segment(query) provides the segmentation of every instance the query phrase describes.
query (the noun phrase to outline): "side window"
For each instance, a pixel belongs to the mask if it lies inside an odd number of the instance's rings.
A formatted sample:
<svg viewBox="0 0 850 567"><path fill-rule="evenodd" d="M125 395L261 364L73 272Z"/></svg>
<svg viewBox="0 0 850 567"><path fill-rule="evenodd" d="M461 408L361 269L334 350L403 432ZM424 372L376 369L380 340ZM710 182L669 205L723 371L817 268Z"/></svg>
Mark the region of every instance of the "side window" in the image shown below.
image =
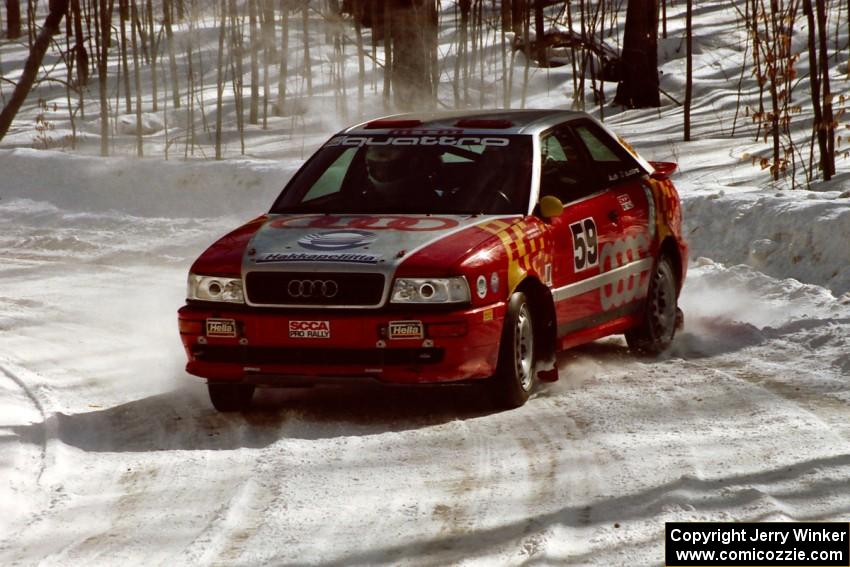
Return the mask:
<svg viewBox="0 0 850 567"><path fill-rule="evenodd" d="M622 180L640 175L640 169L637 164L625 151L606 134L597 128L589 125L582 124L573 128L576 134L586 149L592 161L594 169L600 172L605 185L612 185Z"/></svg>
<svg viewBox="0 0 850 567"><path fill-rule="evenodd" d="M588 169L575 140L571 133L565 129L558 129L545 135L541 140L541 196L551 195L559 198L562 202L567 203L574 201L595 192L598 186L592 173Z"/></svg>
<svg viewBox="0 0 850 567"><path fill-rule="evenodd" d="M549 135L542 141L543 163L545 168L547 162L567 162L568 160L563 148L559 142L555 135Z"/></svg>
<svg viewBox="0 0 850 567"><path fill-rule="evenodd" d="M310 201L340 191L347 172L352 161L357 151L357 148L348 148L334 161L311 187L302 200L302 202Z"/></svg>

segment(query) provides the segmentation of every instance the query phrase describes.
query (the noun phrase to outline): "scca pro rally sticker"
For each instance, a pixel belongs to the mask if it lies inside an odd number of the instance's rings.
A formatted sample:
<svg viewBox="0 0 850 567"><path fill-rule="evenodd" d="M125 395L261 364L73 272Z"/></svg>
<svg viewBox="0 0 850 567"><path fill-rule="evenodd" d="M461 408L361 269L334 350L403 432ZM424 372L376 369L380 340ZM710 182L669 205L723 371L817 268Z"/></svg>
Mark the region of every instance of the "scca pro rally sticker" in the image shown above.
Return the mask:
<svg viewBox="0 0 850 567"><path fill-rule="evenodd" d="M316 339L325 339L331 337L329 321L289 321L289 338Z"/></svg>

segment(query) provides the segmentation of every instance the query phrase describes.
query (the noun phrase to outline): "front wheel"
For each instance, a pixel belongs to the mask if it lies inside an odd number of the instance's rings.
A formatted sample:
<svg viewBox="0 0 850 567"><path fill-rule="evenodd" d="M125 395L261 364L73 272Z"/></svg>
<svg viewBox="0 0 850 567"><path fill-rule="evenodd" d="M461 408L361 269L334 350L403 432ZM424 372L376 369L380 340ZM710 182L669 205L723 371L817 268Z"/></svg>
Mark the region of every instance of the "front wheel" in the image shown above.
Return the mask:
<svg viewBox="0 0 850 567"><path fill-rule="evenodd" d="M255 390L255 386L251 384L214 382L208 382L208 390L210 399L212 404L215 409L221 412L232 412L243 411L249 407Z"/></svg>
<svg viewBox="0 0 850 567"><path fill-rule="evenodd" d="M677 285L671 261L667 256L660 258L652 275L641 321L637 326L624 334L631 350L640 354L653 355L659 354L671 346L677 326L678 315L677 298Z"/></svg>
<svg viewBox="0 0 850 567"><path fill-rule="evenodd" d="M531 309L524 292L516 292L510 298L503 328L497 371L492 383L494 401L502 408L515 408L523 405L529 397L534 385L535 359L534 330Z"/></svg>

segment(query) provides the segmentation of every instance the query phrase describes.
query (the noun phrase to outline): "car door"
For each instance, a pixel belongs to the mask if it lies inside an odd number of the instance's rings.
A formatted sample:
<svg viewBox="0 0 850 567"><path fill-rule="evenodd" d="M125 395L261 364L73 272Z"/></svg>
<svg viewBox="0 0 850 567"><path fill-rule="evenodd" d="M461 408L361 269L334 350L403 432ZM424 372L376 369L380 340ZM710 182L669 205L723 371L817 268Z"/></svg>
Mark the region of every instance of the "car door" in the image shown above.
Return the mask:
<svg viewBox="0 0 850 567"><path fill-rule="evenodd" d="M651 195L642 184L644 173L632 156L603 128L589 120L580 120L571 124L571 128L586 154L591 167L596 173L602 188L610 197L608 219L611 223L609 239L600 250L600 268L609 275L601 289L600 306L608 320L627 315L634 311L640 304L638 300L646 296L652 264L651 251L654 224Z"/></svg>
<svg viewBox="0 0 850 567"><path fill-rule="evenodd" d="M590 167L587 153L567 124L543 133L540 141L541 167L540 196L554 195L565 205L563 214L552 219L548 225L554 244L552 275L552 287L557 318L559 338L597 324L600 312L600 279L604 271L600 252L619 237L619 227L612 221L611 212L616 210L617 203L613 195L602 183L600 178Z"/></svg>

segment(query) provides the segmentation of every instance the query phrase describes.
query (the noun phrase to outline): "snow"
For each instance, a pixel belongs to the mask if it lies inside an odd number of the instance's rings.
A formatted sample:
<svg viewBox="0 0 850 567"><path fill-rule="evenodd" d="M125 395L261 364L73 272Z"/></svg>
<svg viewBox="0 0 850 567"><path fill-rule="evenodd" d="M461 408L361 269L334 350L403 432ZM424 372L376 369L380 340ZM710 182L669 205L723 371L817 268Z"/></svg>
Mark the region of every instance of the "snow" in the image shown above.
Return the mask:
<svg viewBox="0 0 850 567"><path fill-rule="evenodd" d="M658 110L622 111L606 108L606 120L648 159L676 161L692 261L681 301L687 322L671 350L658 360L635 359L617 336L560 355L561 381L541 387L524 408L493 413L472 389L324 389L258 392L255 410L235 417L211 410L203 382L186 375L174 314L183 301L187 266L213 239L266 209L294 170L320 141L346 122L316 96L313 121L281 119L251 133L250 154L221 161L162 158L164 127L153 114L143 124L156 158L94 158L85 143L79 152L30 149L31 133L21 124L0 151L0 381L0 563L7 565L127 564L228 565L287 564L495 565L502 564L647 565L662 562L664 521L846 520L850 504L850 248L849 163L839 160L836 180L801 191L773 181L747 158L765 150L748 118L741 116L731 136L743 35L727 9L706 7L698 33L694 142L681 143L681 109L669 103ZM568 107L569 66L532 72L526 106ZM683 6L668 7L670 38L661 42L665 91L681 93L676 77L684 62L679 34ZM134 114L124 130L128 149L136 126ZM515 68L516 93L525 66L519 56ZM3 68L19 62L4 45ZM847 85L836 75L836 92Z"/></svg>

